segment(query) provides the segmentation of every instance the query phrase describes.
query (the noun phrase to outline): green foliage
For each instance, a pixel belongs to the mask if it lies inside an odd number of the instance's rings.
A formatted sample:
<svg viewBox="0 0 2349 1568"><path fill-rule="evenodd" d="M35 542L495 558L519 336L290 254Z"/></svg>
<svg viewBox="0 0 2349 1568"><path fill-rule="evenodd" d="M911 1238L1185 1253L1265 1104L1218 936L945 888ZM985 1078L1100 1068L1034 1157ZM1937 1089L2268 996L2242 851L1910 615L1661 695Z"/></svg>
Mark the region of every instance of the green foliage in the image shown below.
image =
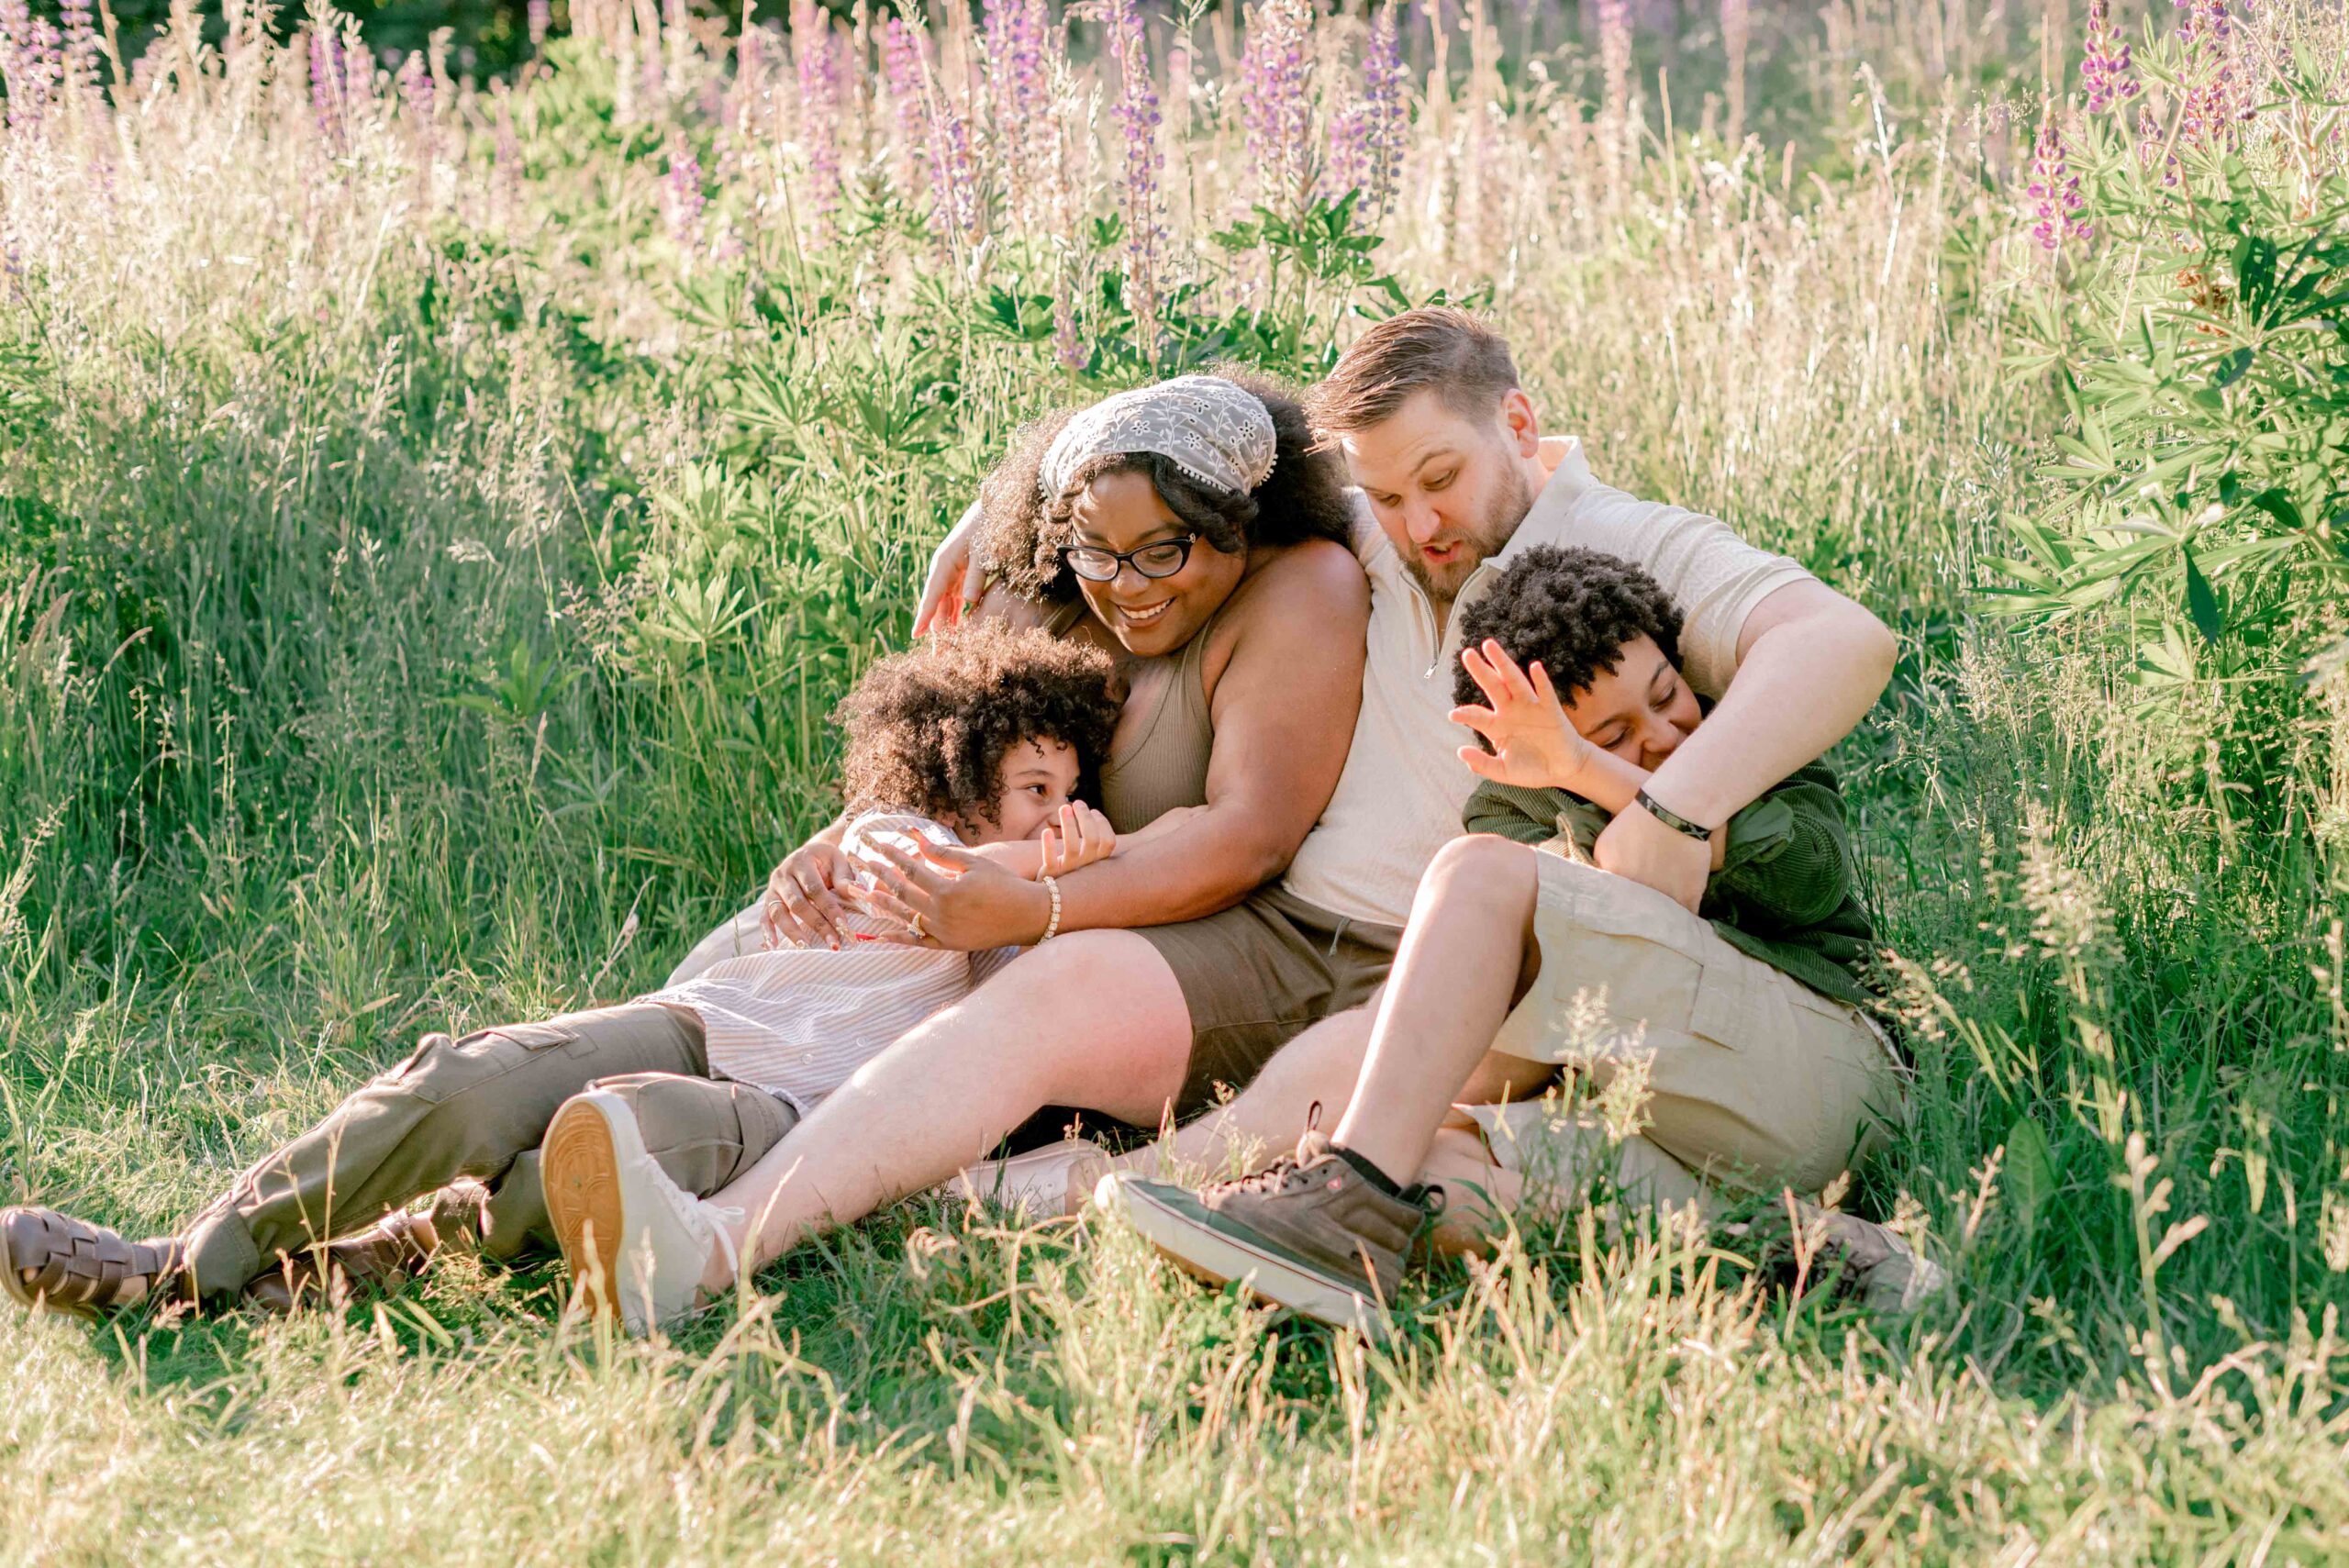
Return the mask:
<svg viewBox="0 0 2349 1568"><path fill-rule="evenodd" d="M2093 253L2024 306L2032 340L2012 364L2021 378L2055 377L2070 416L2039 506L2009 521L2020 554L1986 562L2017 584L1995 592L2000 612L2041 617L2093 614L2136 647L2138 682L2157 692L2193 684L2309 680L2338 662L2349 551L2349 178L2289 168L2298 126L2341 111L2306 53L2249 124L2180 140L2178 116L2154 136L2133 137L2119 119L2092 122L2077 144L2097 237ZM2202 81L2172 54L2167 79L2179 95Z"/></svg>

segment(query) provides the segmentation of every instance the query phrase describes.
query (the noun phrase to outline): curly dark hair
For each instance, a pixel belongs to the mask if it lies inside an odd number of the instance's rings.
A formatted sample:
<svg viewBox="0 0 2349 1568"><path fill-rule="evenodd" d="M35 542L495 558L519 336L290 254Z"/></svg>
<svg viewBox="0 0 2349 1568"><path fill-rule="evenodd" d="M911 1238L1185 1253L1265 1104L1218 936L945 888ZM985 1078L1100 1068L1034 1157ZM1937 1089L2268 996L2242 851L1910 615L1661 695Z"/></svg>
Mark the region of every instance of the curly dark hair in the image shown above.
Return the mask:
<svg viewBox="0 0 2349 1568"><path fill-rule="evenodd" d="M1037 603L1066 603L1079 596L1077 579L1061 563L1057 551L1074 540L1074 494L1085 482L1116 472L1143 473L1171 511L1218 550L1238 555L1252 545L1281 546L1318 538L1348 543L1353 514L1342 462L1334 450L1318 450L1301 401L1289 387L1244 371L1219 366L1209 373L1233 382L1260 399L1273 418L1276 438L1275 466L1264 483L1249 493L1226 492L1202 484L1157 453L1101 456L1079 469L1070 494L1047 498L1041 492L1040 472L1049 446L1076 409L1061 409L1021 428L1009 453L985 479L979 493L983 519L975 553L1014 593Z"/></svg>
<svg viewBox="0 0 2349 1568"><path fill-rule="evenodd" d="M883 659L867 670L835 714L848 733L841 786L850 810L902 809L964 824L997 820L1000 768L1007 751L1028 740L1054 740L1073 747L1080 762L1079 794L1089 794L1117 724L1120 706L1114 665L1107 653L1085 643L988 620L939 633L915 648Z"/></svg>
<svg viewBox="0 0 2349 1568"><path fill-rule="evenodd" d="M1522 667L1540 662L1564 702L1590 688L1600 674L1618 669L1626 644L1644 634L1676 665L1682 617L1654 577L1621 557L1584 548L1543 546L1528 550L1503 571L1489 590L1460 612L1461 639L1464 649L1493 638ZM1461 705L1483 705L1484 695L1464 667L1455 670L1455 696Z"/></svg>

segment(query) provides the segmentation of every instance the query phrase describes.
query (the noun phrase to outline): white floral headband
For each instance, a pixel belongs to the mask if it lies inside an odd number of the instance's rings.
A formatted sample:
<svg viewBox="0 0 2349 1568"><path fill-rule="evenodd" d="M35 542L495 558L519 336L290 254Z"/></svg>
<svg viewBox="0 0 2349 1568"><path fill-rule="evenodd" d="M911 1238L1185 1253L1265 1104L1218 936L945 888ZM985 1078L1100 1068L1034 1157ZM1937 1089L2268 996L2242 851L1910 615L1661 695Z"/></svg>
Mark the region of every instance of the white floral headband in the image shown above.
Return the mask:
<svg viewBox="0 0 2349 1568"><path fill-rule="evenodd" d="M1096 458L1147 452L1164 457L1198 483L1226 493L1243 494L1256 489L1274 470L1277 433L1271 416L1258 396L1223 377L1193 373L1118 394L1074 415L1048 448L1039 476L1048 499L1065 495L1075 473Z"/></svg>

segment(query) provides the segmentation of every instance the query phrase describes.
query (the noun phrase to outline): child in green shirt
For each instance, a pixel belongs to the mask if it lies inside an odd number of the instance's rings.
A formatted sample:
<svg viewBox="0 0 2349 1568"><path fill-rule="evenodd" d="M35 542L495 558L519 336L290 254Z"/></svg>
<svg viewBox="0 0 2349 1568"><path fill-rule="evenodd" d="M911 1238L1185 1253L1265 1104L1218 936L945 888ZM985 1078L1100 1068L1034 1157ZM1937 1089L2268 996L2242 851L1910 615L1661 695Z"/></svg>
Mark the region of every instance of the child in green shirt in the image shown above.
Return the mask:
<svg viewBox="0 0 2349 1568"><path fill-rule="evenodd" d="M1816 1192L1850 1163L1875 1115L1898 1103L1901 1073L1885 1037L1857 1006L1871 930L1853 891L1853 863L1833 773L1812 762L1709 832L1646 796L1646 782L1706 717L1675 664L1681 617L1653 577L1623 560L1587 550L1539 547L1519 554L1486 592L1459 611L1463 649L1456 720L1482 736L1460 756L1483 780L1464 814L1470 835L1445 847L1421 883L1352 1101L1330 1138L1309 1133L1293 1156L1255 1175L1192 1192L1119 1176L1105 1192L1156 1246L1208 1278L1245 1279L1255 1293L1324 1320L1375 1328L1443 1180L1508 1203L1533 1195L1535 1172L1514 1145L1546 1143L1582 1176L1602 1159L1625 1195L1705 1209L1716 1186L1731 1180ZM1634 806L1709 844L1713 863L1699 910L1590 863L1591 847L1611 817ZM1937 1283L1937 1273L1883 1227L1804 1207L1874 1304L1903 1308ZM1603 1091L1620 1079L1642 1099L1631 1130L1511 1101L1540 1093L1569 1062ZM1472 1109L1482 1132L1444 1126L1454 1103Z"/></svg>

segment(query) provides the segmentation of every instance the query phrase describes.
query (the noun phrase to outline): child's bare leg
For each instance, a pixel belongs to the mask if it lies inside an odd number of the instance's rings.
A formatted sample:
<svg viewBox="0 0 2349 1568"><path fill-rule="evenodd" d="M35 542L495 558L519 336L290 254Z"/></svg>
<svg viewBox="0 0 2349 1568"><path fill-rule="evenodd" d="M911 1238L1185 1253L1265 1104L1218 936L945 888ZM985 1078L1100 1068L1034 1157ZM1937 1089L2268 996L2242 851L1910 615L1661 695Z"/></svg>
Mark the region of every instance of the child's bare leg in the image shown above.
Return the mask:
<svg viewBox="0 0 2349 1568"><path fill-rule="evenodd" d="M1531 926L1537 894L1536 851L1497 837L1474 836L1453 840L1438 854L1421 882L1396 963L1378 1008L1359 1084L1331 1140L1399 1184L1410 1181L1425 1163L1437 1129L1476 1070L1540 961Z"/></svg>

